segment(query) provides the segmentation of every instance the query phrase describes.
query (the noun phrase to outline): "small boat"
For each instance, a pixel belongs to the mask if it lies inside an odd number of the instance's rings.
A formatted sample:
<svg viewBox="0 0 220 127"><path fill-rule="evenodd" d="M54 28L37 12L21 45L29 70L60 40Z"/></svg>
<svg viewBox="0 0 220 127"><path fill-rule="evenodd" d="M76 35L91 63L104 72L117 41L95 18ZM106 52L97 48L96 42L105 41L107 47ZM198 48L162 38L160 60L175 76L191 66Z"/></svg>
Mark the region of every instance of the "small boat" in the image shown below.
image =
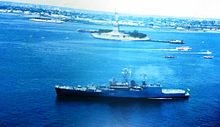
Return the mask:
<svg viewBox="0 0 220 127"><path fill-rule="evenodd" d="M215 57L213 56L203 56L203 58L207 59L211 59Z"/></svg>
<svg viewBox="0 0 220 127"><path fill-rule="evenodd" d="M176 47L176 50L181 51L188 51L192 50L192 48L188 46L183 46L179 47Z"/></svg>
<svg viewBox="0 0 220 127"><path fill-rule="evenodd" d="M183 40L170 40L169 43L174 44L184 44Z"/></svg>
<svg viewBox="0 0 220 127"><path fill-rule="evenodd" d="M164 56L164 58L175 58L175 56Z"/></svg>
<svg viewBox="0 0 220 127"><path fill-rule="evenodd" d="M208 50L207 49L206 54L212 54L212 52Z"/></svg>

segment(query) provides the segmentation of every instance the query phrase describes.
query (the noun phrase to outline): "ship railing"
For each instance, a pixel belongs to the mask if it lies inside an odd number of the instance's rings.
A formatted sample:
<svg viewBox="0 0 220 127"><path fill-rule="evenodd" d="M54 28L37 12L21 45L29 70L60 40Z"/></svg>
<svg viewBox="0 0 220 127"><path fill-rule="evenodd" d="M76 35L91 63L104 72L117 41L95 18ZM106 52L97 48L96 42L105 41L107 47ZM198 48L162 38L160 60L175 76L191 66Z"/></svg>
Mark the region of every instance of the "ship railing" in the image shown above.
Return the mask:
<svg viewBox="0 0 220 127"><path fill-rule="evenodd" d="M161 87L161 85L156 83L154 84L150 84L144 85L147 87Z"/></svg>
<svg viewBox="0 0 220 127"><path fill-rule="evenodd" d="M185 90L181 89L162 89L162 93L167 94L177 94L177 93L181 94L185 94L187 92Z"/></svg>
<svg viewBox="0 0 220 127"><path fill-rule="evenodd" d="M72 88L75 90L80 91L86 91L88 89L85 87L80 86L82 85L78 85Z"/></svg>
<svg viewBox="0 0 220 127"><path fill-rule="evenodd" d="M99 93L103 91L99 89L98 89L97 89L94 91Z"/></svg>
<svg viewBox="0 0 220 127"><path fill-rule="evenodd" d="M88 89L85 87L80 87L82 88L74 87L74 90L81 91L86 91Z"/></svg>
<svg viewBox="0 0 220 127"><path fill-rule="evenodd" d="M130 91L141 91L143 89L135 89L131 88Z"/></svg>
<svg viewBox="0 0 220 127"><path fill-rule="evenodd" d="M56 85L55 88L66 89L75 89L73 87L69 86L64 86L66 85L60 86L61 85Z"/></svg>
<svg viewBox="0 0 220 127"><path fill-rule="evenodd" d="M130 86L126 85L111 85L110 88L116 89L114 88L118 89L117 88L121 89L130 88Z"/></svg>

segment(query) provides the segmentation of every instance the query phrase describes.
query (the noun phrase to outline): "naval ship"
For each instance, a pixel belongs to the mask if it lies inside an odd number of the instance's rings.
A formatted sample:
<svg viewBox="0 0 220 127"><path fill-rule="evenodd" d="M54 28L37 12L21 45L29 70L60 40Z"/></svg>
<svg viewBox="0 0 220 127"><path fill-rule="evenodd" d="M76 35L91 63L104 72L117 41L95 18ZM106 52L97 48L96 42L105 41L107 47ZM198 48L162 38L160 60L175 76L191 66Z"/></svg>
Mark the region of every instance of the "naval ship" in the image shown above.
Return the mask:
<svg viewBox="0 0 220 127"><path fill-rule="evenodd" d="M189 98L190 94L189 95L190 90L188 89L181 89L163 88L161 85L157 84L148 84L145 79L146 75L144 75L144 79L141 84L137 84L134 80L128 80L128 78L131 72L127 69L123 69L122 73L123 75L124 80L121 82L115 80L114 78L109 81L109 85L93 85L83 86L77 85L79 86L74 86L56 85L55 88L57 96L58 97L79 97L100 98L117 98L138 99L166 99L185 98Z"/></svg>

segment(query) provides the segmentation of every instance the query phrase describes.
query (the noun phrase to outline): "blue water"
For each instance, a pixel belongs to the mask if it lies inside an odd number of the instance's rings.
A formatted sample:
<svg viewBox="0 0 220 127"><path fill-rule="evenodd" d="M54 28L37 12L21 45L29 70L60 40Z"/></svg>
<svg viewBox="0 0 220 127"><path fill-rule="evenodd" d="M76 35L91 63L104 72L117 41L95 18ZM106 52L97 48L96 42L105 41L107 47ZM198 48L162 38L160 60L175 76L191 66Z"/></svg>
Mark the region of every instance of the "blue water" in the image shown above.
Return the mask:
<svg viewBox="0 0 220 127"><path fill-rule="evenodd" d="M0 14L0 126L74 126L79 127L83 126L100 127L143 127L150 126L155 127L162 126L220 126L220 51L220 33L172 32L161 32L146 30L145 28L137 27L138 30L148 34L151 38L163 40L176 39L182 39L186 42L185 46L190 46L194 50L187 52L178 52L170 49L175 49L178 45L150 42L123 42L100 40L92 38L89 34L77 32L77 29L103 28L101 25L87 24L68 22L60 24L28 21L25 17L11 14ZM159 82L166 87L187 88L191 88L191 95L189 100L176 100L172 101L166 100L160 101L133 102L122 101L84 101L80 100L68 101L57 100L54 88L55 84L73 84L86 85L90 83L95 83L100 84L107 83L110 78L114 77L121 79L121 70L127 66L133 70L133 78L137 80L142 80L139 74L147 73L148 82ZM212 51L215 59L202 59L203 53L207 50ZM164 55L175 55L176 59L165 59ZM133 29L123 26L123 30Z"/></svg>

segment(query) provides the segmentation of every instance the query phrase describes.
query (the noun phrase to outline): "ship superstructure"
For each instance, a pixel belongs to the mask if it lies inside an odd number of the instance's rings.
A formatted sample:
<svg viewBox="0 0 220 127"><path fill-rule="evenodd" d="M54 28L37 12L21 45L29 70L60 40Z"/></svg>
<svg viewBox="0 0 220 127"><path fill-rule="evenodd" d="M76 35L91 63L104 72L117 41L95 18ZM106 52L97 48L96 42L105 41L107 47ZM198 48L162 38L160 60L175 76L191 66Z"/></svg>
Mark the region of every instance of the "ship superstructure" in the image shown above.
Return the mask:
<svg viewBox="0 0 220 127"><path fill-rule="evenodd" d="M128 76L130 75L130 71L128 69L124 69L122 73L124 78L124 81L120 82L116 81L113 77L113 79L109 81L109 85L102 86L100 85L95 85L79 86L81 85L73 86L66 86L56 85L55 88L57 95L58 96L79 97L85 97L104 98L127 98L154 99L163 99L184 98L188 98L190 94L189 93L190 89L180 89L164 88L160 85L158 84L148 84L144 79L141 84L137 84L134 80L128 80Z"/></svg>

